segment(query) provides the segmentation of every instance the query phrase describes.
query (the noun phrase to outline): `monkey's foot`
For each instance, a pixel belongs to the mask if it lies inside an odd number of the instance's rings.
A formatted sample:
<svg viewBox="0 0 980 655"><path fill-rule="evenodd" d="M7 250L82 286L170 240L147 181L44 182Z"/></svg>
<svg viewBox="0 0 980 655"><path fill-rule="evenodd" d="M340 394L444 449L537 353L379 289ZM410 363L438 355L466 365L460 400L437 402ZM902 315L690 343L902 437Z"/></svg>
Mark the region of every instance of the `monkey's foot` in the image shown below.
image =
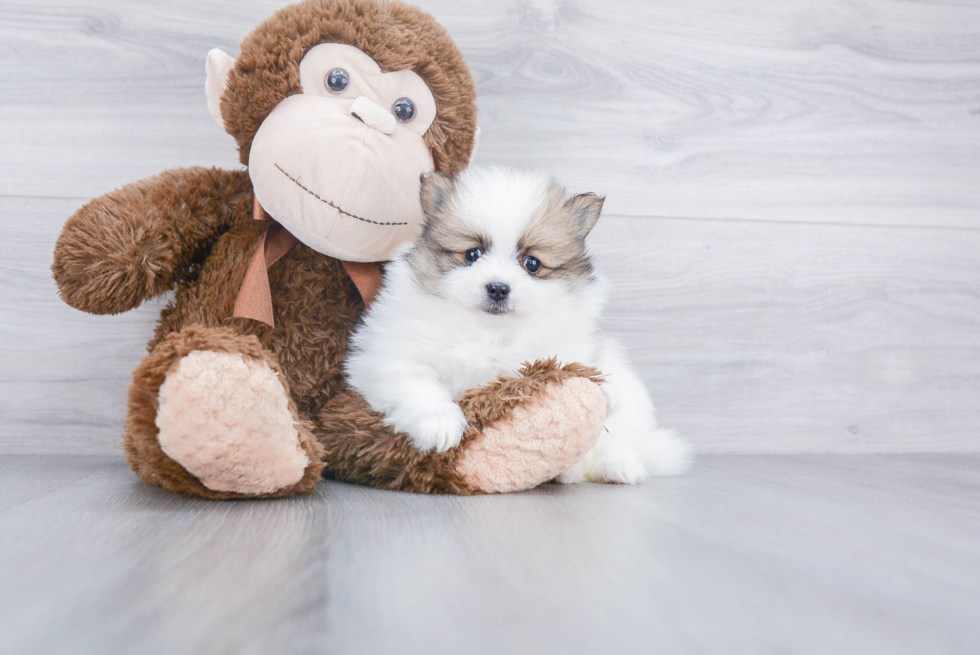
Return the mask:
<svg viewBox="0 0 980 655"><path fill-rule="evenodd" d="M455 469L466 485L484 492L497 493L529 489L554 478L563 472L574 468L597 440L606 414L606 399L594 379L596 371L575 365L558 367L554 361L537 363L524 369L521 376L496 383L462 399L461 404L471 426L483 428L465 442Z"/></svg>
<svg viewBox="0 0 980 655"><path fill-rule="evenodd" d="M159 443L165 454L177 462L209 489L220 492L232 492L249 495L269 494L299 482L311 460L301 446L297 423L290 409L288 396L276 373L266 363L235 353L198 350L188 353L167 376L159 391L159 406L156 418Z"/></svg>

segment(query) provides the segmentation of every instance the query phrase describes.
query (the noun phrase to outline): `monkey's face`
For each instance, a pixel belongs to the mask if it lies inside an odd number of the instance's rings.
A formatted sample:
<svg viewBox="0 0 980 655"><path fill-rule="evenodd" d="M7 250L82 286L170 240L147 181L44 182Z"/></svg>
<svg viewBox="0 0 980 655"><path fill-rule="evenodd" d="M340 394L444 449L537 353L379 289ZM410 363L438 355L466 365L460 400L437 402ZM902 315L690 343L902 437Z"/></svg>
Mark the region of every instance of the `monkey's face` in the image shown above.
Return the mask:
<svg viewBox="0 0 980 655"><path fill-rule="evenodd" d="M419 201L419 175L433 169L432 157L423 137L437 114L432 94L420 76L409 70L384 73L373 59L352 45L322 44L313 47L300 62L301 93L283 98L261 124L253 140L249 157L249 172L256 196L267 212L308 246L327 255L350 261L379 261L387 259L395 248L419 235L423 219Z"/></svg>

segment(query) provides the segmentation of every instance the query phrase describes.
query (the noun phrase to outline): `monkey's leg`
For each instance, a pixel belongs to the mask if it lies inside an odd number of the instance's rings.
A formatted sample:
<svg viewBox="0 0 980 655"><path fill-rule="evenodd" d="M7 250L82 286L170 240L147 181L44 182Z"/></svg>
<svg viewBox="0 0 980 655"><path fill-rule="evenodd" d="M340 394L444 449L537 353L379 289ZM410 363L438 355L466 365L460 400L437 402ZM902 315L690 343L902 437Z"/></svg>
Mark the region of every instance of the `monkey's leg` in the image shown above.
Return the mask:
<svg viewBox="0 0 980 655"><path fill-rule="evenodd" d="M405 435L397 433L357 394L350 390L331 400L321 413L314 429L325 449L325 476L380 488L425 493L467 494L509 492L532 488L551 479L580 461L597 439L606 411L606 401L595 380L596 371L577 365L561 367L549 360L525 368L518 377L503 379L467 393L459 402L470 425L459 448L437 454L418 452Z"/></svg>
<svg viewBox="0 0 980 655"><path fill-rule="evenodd" d="M244 336L227 329L189 326L164 338L136 369L129 392L129 413L125 424L124 445L130 465L144 481L181 495L214 498L251 497L273 497L312 492L321 476L323 449L312 435L309 424L300 420L275 358L252 336Z"/></svg>

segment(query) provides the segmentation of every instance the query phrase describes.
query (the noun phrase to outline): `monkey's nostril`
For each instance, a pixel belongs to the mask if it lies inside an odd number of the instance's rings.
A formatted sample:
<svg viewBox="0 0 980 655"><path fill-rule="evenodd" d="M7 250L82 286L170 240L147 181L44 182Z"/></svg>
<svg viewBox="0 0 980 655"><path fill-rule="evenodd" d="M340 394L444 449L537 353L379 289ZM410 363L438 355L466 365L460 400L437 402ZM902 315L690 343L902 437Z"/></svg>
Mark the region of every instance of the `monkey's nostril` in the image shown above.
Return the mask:
<svg viewBox="0 0 980 655"><path fill-rule="evenodd" d="M505 300L509 294L511 288L507 284L499 282L491 282L486 285L486 290L489 297L493 300L499 302Z"/></svg>

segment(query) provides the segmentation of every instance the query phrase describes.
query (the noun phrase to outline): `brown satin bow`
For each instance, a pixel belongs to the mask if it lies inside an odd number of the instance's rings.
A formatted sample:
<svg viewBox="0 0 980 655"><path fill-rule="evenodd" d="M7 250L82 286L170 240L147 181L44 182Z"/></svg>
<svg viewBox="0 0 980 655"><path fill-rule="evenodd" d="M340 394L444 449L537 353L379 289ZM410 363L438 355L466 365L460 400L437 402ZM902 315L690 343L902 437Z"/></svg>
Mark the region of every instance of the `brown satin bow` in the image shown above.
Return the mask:
<svg viewBox="0 0 980 655"><path fill-rule="evenodd" d="M265 212L257 199L253 197L253 219L263 221L268 221L269 225L251 259L235 302L233 316L258 320L274 327L274 322L271 290L267 270L299 242L297 238ZM382 275L378 263L368 263L340 261L357 288L366 308L372 303L382 283Z"/></svg>

